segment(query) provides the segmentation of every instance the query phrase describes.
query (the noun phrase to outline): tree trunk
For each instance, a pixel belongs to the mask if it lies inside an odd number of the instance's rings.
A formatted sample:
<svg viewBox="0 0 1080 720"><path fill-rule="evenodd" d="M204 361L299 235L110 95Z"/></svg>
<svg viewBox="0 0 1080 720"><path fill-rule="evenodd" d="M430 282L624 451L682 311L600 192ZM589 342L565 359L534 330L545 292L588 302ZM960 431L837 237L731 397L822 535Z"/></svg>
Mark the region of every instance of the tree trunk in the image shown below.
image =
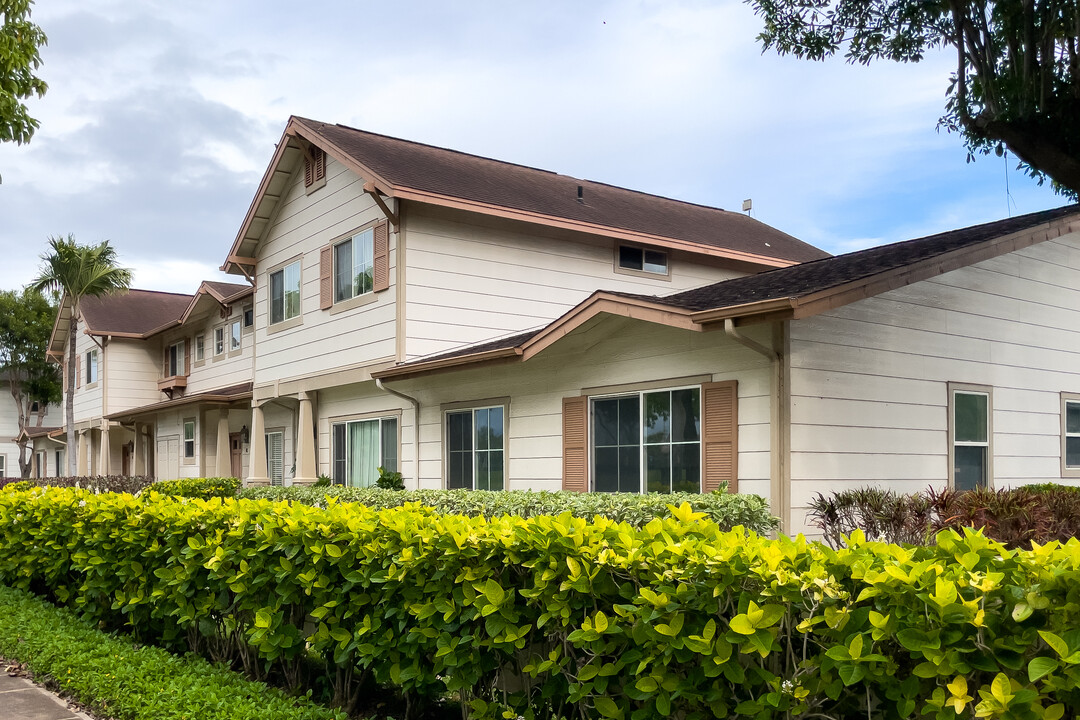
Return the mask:
<svg viewBox="0 0 1080 720"><path fill-rule="evenodd" d="M27 440L23 438L22 433L28 426L28 420L22 390L22 379L14 375L10 379L9 388L18 412L18 420L19 436L15 443L19 449L19 466L21 479L29 479L30 473L30 464L26 458Z"/></svg>
<svg viewBox="0 0 1080 720"><path fill-rule="evenodd" d="M73 478L77 473L77 445L75 435L75 426L73 418L75 383L76 334L77 322L77 304L73 303L69 327L68 350L66 361L66 371L68 380L65 401L65 421L68 476Z"/></svg>

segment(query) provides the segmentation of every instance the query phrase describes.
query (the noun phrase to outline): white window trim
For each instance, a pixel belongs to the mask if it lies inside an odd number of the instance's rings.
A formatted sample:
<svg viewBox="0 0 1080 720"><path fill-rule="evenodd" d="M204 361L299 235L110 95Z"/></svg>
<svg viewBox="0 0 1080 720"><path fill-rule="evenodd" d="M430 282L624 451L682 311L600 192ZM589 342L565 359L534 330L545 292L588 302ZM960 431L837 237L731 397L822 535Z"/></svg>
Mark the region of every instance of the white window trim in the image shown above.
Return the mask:
<svg viewBox="0 0 1080 720"><path fill-rule="evenodd" d="M7 463L6 454L0 453L0 478L7 477Z"/></svg>
<svg viewBox="0 0 1080 720"><path fill-rule="evenodd" d="M193 365L198 368L204 364L206 359L205 346L205 334L202 333L195 336L193 341L194 351L192 354L194 358Z"/></svg>
<svg viewBox="0 0 1080 720"><path fill-rule="evenodd" d="M85 352L84 360L86 364L84 371L84 376L85 389L90 389L96 387L100 378L99 354L97 349L92 349ZM91 367L93 369L94 379L90 380Z"/></svg>
<svg viewBox="0 0 1080 720"><path fill-rule="evenodd" d="M171 361L173 348L177 348L176 354L177 360L176 364L179 371L175 373L167 372L165 377L179 377L186 376L189 370L185 365L185 356L184 354L186 339L180 339L169 344L166 351L167 355L167 361L170 366L167 370L171 370Z"/></svg>
<svg viewBox="0 0 1080 720"><path fill-rule="evenodd" d="M302 256L297 256L269 269L267 273L266 283L267 299L267 333L272 334L293 328L303 324L303 269ZM292 317L286 317L275 324L272 320L273 316L272 305L272 276L280 272L284 273L286 269L297 264L299 283L299 305L298 314Z"/></svg>
<svg viewBox="0 0 1080 720"><path fill-rule="evenodd" d="M219 325L213 329L213 357L216 359L226 354L226 348L227 350L225 327L224 325ZM221 337L219 351L219 344L218 337L219 333Z"/></svg>
<svg viewBox="0 0 1080 720"><path fill-rule="evenodd" d="M955 449L956 445L965 446L983 446L987 447L986 489L994 489L994 464L993 395L991 386L975 384L948 382L948 401L947 405L948 421L948 488L955 489ZM955 441L955 407L954 398L957 393L972 394L981 394L987 396L987 443L961 442Z"/></svg>
<svg viewBox="0 0 1080 720"><path fill-rule="evenodd" d="M699 415L697 419L699 427L699 438L696 444L699 446L699 484L697 492L700 492L704 481L704 443L701 437L703 430L703 419L701 415L702 392L700 384L671 385L654 383L647 383L640 387L619 391L591 394L587 396L587 416L588 464L587 469L589 492L608 492L595 490L595 455L594 404L595 400L613 399L637 396L639 400L639 435L638 439L639 461L639 494L648 494L646 470L646 448L649 444L645 443L644 434L645 425L643 415L645 407L644 395L660 392L670 392L689 389L698 390ZM668 443L668 445L684 445L695 444L690 442Z"/></svg>
<svg viewBox="0 0 1080 720"><path fill-rule="evenodd" d="M1066 410L1068 404L1080 405L1080 393L1061 392L1060 397L1060 469L1062 478L1080 478L1080 466L1067 466L1066 441L1067 437L1080 437L1080 433L1068 434L1067 429L1067 415Z"/></svg>
<svg viewBox="0 0 1080 720"><path fill-rule="evenodd" d="M503 411L503 446L501 450L503 454L503 485L502 490L510 490L509 463L509 445L510 405L509 398L494 399L471 402L462 402L442 405L443 476L443 489L449 489L449 464L450 456L448 418L450 414L468 412L472 413L472 424L473 434L471 438L472 467L473 471L470 490L476 490L477 449L475 439L475 412L479 410L486 410L498 408Z"/></svg>

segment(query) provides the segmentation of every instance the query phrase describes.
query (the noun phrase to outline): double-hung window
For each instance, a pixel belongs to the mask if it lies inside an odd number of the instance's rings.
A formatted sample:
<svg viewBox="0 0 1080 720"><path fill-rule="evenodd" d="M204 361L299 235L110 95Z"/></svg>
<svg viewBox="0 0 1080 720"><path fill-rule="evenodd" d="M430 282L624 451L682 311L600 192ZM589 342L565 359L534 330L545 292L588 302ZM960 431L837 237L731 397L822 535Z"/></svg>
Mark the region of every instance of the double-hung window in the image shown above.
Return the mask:
<svg viewBox="0 0 1080 720"><path fill-rule="evenodd" d="M196 422L194 418L183 420L183 456L186 461L195 459L195 442Z"/></svg>
<svg viewBox="0 0 1080 720"><path fill-rule="evenodd" d="M225 350L225 331L224 327L218 327L214 329L214 354L215 356L223 354Z"/></svg>
<svg viewBox="0 0 1080 720"><path fill-rule="evenodd" d="M701 492L701 435L700 388L694 387L670 390L652 391L592 399L592 469L593 489L602 492Z"/></svg>
<svg viewBox="0 0 1080 720"><path fill-rule="evenodd" d="M269 280L270 292L270 325L276 324L300 316L300 261L298 260L270 274Z"/></svg>
<svg viewBox="0 0 1080 720"><path fill-rule="evenodd" d="M205 339L203 335L198 335L194 337L195 357L195 362L201 362L205 360Z"/></svg>
<svg viewBox="0 0 1080 720"><path fill-rule="evenodd" d="M87 384L91 384L97 382L98 378L98 351L95 349L87 352L86 355L86 375L85 379Z"/></svg>
<svg viewBox="0 0 1080 720"><path fill-rule="evenodd" d="M492 406L446 412L447 462L447 487L451 489L502 490L505 486L505 406Z"/></svg>
<svg viewBox="0 0 1080 720"><path fill-rule="evenodd" d="M1080 395L1069 393L1062 393L1061 400L1061 477L1080 477Z"/></svg>
<svg viewBox="0 0 1080 720"><path fill-rule="evenodd" d="M374 291L374 228L368 228L337 244L333 247L334 259L334 303L340 302Z"/></svg>
<svg viewBox="0 0 1080 720"><path fill-rule="evenodd" d="M332 424L333 432L332 448L333 456L332 477L334 483L354 487L369 487L374 485L379 476L378 467L394 473L398 470L398 421L395 416L342 422Z"/></svg>
<svg viewBox="0 0 1080 720"><path fill-rule="evenodd" d="M240 350L242 346L242 331L241 320L234 320L230 325L230 352Z"/></svg>
<svg viewBox="0 0 1080 720"><path fill-rule="evenodd" d="M167 356L167 377L182 376L186 374L185 362L185 344L182 339L168 347Z"/></svg>
<svg viewBox="0 0 1080 720"><path fill-rule="evenodd" d="M988 388L963 387L950 387L950 423L952 450L952 487L957 490L968 490L990 486L992 477L992 458L990 450L992 408L991 395Z"/></svg>

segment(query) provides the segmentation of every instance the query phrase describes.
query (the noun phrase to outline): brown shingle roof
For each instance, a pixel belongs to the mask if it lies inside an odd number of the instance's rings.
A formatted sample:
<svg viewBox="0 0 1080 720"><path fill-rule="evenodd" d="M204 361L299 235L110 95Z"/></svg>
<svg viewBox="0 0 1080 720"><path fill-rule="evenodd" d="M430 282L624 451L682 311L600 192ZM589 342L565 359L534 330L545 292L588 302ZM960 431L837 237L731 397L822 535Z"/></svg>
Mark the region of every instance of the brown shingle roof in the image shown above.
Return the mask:
<svg viewBox="0 0 1080 720"><path fill-rule="evenodd" d="M949 252L1024 230L1080 212L1079 204L937 234L917 239L874 247L837 256L724 281L663 297L655 297L622 293L611 293L626 297L645 298L662 304L689 310L707 310L779 298L796 298L913 264Z"/></svg>
<svg viewBox="0 0 1080 720"><path fill-rule="evenodd" d="M601 226L796 262L802 262L829 256L825 252L743 214L667 198L515 164L303 118L293 119L397 188ZM578 202L578 187L582 190L583 202Z"/></svg>
<svg viewBox="0 0 1080 720"><path fill-rule="evenodd" d="M211 281L203 281L205 285L219 295L226 301L253 291L253 287L249 284L242 284Z"/></svg>
<svg viewBox="0 0 1080 720"><path fill-rule="evenodd" d="M82 298L81 306L86 328L96 334L125 334L142 335L179 320L194 296L184 294L132 289L124 293L97 297Z"/></svg>

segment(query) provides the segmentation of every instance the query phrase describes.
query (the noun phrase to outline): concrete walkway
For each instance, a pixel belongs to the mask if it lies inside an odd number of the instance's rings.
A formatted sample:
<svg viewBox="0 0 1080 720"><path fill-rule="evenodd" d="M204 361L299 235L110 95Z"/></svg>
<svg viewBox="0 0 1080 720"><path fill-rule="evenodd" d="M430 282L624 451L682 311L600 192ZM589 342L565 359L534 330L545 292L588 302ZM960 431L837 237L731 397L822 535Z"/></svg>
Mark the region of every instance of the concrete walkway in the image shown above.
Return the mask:
<svg viewBox="0 0 1080 720"><path fill-rule="evenodd" d="M5 675L0 673L0 716L6 720L92 720L88 715L69 708L63 699L24 678Z"/></svg>

